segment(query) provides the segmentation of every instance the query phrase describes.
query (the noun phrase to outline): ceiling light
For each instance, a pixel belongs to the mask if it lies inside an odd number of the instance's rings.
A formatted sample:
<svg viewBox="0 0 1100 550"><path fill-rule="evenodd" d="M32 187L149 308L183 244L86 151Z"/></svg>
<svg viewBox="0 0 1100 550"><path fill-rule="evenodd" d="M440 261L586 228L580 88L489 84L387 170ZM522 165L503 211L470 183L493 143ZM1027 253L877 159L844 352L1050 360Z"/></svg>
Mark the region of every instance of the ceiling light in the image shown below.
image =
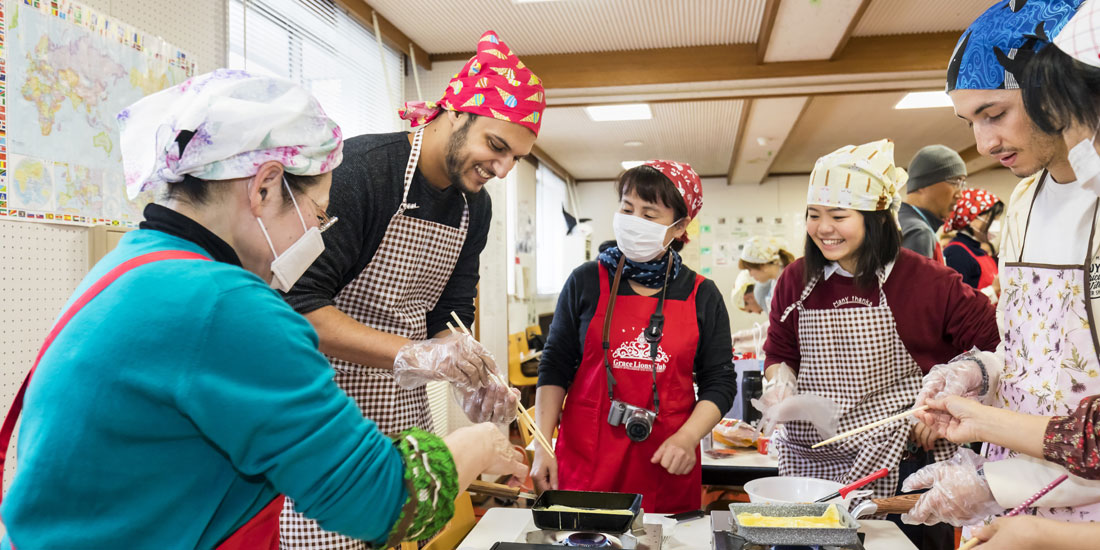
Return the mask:
<svg viewBox="0 0 1100 550"><path fill-rule="evenodd" d="M756 143L760 146L767 146L770 141L770 138L766 137L760 137L756 138Z"/></svg>
<svg viewBox="0 0 1100 550"><path fill-rule="evenodd" d="M953 103L947 93L942 91L929 91L925 92L913 92L909 93L905 96L895 105L895 109L915 109L941 107L952 107Z"/></svg>
<svg viewBox="0 0 1100 550"><path fill-rule="evenodd" d="M641 103L638 104L602 105L585 107L585 110L590 119L597 122L606 121L647 120L652 118L652 114L648 104Z"/></svg>
<svg viewBox="0 0 1100 550"><path fill-rule="evenodd" d="M637 140L628 140L630 141L625 141L623 145L627 147L639 147L645 144L641 141Z"/></svg>
<svg viewBox="0 0 1100 550"><path fill-rule="evenodd" d="M646 161L624 161L620 164L624 170L629 170L638 166L645 164Z"/></svg>

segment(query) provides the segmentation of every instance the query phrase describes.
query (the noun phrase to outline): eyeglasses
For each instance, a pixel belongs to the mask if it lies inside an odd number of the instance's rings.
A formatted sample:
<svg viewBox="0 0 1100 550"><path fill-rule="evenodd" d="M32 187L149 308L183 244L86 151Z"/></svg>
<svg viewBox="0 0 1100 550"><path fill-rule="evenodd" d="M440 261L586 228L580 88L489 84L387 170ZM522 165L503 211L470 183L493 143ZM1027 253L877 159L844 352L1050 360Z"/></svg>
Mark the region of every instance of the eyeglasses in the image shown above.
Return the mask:
<svg viewBox="0 0 1100 550"><path fill-rule="evenodd" d="M315 210L319 228L319 232L323 233L339 220L337 216L329 217L328 214L307 194L301 193L308 198L313 205Z"/></svg>
<svg viewBox="0 0 1100 550"><path fill-rule="evenodd" d="M963 176L945 179L945 181L951 185L957 190L962 190L967 188L966 178L967 177Z"/></svg>

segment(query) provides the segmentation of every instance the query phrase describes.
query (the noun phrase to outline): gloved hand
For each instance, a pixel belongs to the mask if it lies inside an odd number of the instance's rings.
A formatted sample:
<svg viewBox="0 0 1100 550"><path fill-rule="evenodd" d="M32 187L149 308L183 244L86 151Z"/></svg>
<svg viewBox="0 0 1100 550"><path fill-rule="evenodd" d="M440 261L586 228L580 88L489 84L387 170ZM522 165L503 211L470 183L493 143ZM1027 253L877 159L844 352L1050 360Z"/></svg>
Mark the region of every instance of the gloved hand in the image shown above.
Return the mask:
<svg viewBox="0 0 1100 550"><path fill-rule="evenodd" d="M774 375L771 379L764 382L764 388L760 398L751 398L751 403L758 411L767 412L768 408L772 407L784 400L796 394L797 378L792 368L782 363L775 366Z"/></svg>
<svg viewBox="0 0 1100 550"><path fill-rule="evenodd" d="M838 405L830 399L811 393L792 395L779 403L768 408L763 413L760 426L763 436L770 436L777 424L794 421L807 421L813 424L823 440L836 435L839 421Z"/></svg>
<svg viewBox="0 0 1100 550"><path fill-rule="evenodd" d="M393 367L395 382L403 388L409 389L421 386L430 381L449 381L457 388L476 390L487 386L489 382L489 371L497 372L496 365L490 352L470 336L462 333L455 333L443 337L409 342L398 351Z"/></svg>
<svg viewBox="0 0 1100 550"><path fill-rule="evenodd" d="M927 488L931 490L922 495L912 509L900 517L905 523L932 525L942 522L958 527L975 524L992 515L1003 512L1004 508L997 504L987 482L978 472L986 460L969 449L961 447L951 459L926 466L903 480L902 491L908 492Z"/></svg>
<svg viewBox="0 0 1100 550"><path fill-rule="evenodd" d="M922 388L918 394L915 406L922 406L932 399L938 400L951 395L961 396L981 401L986 399L992 394L989 369L999 364L994 354L975 349L958 356L945 365L935 365L924 378Z"/></svg>
<svg viewBox="0 0 1100 550"><path fill-rule="evenodd" d="M519 396L518 389L506 387L495 381L490 381L487 386L477 389L462 388L456 385L452 386L454 396L469 420L476 423L491 422L495 424L507 424L515 420L518 413L516 404Z"/></svg>

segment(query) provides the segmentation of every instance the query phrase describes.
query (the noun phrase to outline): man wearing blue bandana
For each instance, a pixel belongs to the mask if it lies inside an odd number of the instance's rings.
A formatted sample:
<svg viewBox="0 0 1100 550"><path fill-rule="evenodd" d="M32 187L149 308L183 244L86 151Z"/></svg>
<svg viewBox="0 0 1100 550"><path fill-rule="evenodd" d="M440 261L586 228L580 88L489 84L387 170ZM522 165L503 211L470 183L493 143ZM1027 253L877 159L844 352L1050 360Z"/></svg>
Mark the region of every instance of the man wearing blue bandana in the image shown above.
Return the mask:
<svg viewBox="0 0 1100 550"><path fill-rule="evenodd" d="M1003 291L998 313L1003 317L1003 353L972 355L933 369L926 377L916 405L937 401L948 395L960 395L1019 412L1049 416L1071 414L1083 398L1100 393L1100 362L1096 320L1100 314L1100 266L1097 195L1078 184L1061 134L1044 134L1025 113L1019 80L1029 61L1052 40L1075 12L1083 0L1018 0L997 2L962 34L949 65L946 85L957 115L972 127L979 152L993 158L1023 179L1012 195L1001 245L1000 274ZM912 523L973 525L1018 505L1066 471L1053 463L1027 457L1002 447L986 444L981 457L963 449L953 459L927 467L905 480L903 490L931 488L904 519ZM1100 484L1073 477L1035 503L1035 515L1075 522L1100 520ZM917 415L930 426L936 424L931 412Z"/></svg>

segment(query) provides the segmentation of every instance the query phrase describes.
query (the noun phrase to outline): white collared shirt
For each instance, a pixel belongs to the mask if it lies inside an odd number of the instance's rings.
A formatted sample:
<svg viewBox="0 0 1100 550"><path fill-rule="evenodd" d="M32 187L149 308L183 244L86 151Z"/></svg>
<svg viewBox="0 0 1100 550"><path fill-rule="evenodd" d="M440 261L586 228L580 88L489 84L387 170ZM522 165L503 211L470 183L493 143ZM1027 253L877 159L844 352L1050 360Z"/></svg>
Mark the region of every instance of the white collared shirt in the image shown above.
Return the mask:
<svg viewBox="0 0 1100 550"><path fill-rule="evenodd" d="M846 270L837 262L833 261L828 263L823 270L823 280L827 280L834 274L838 274L844 277L852 278L855 276ZM888 279L896 262L892 261L884 269L885 279Z"/></svg>

